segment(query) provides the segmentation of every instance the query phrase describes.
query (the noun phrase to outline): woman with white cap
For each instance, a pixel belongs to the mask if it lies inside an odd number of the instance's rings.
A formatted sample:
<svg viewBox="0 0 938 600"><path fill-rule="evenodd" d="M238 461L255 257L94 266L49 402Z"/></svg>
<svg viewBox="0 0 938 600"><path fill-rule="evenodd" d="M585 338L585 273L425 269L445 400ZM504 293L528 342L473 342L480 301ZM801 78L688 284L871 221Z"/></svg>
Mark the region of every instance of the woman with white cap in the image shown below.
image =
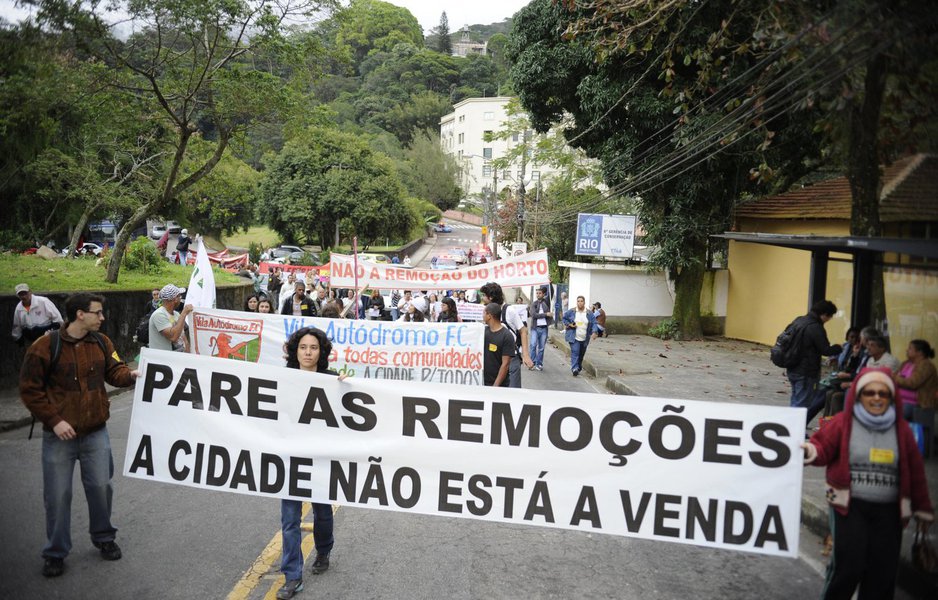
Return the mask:
<svg viewBox="0 0 938 600"><path fill-rule="evenodd" d="M888 368L867 368L860 372L847 393L844 410L803 445L806 465L826 466L827 498L830 505L830 527L833 540L833 549L822 599L850 599L859 585L859 600L893 598L903 529L913 515L920 529L927 529L934 519L922 459L911 431L904 419L901 404L891 372Z"/></svg>

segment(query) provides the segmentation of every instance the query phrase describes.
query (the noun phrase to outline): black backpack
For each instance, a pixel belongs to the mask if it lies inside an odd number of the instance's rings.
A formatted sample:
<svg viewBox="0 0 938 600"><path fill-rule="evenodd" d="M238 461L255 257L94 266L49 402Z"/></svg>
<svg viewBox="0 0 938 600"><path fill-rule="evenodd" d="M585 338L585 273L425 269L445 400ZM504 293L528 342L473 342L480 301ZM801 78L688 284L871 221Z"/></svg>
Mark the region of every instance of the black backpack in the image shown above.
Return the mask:
<svg viewBox="0 0 938 600"><path fill-rule="evenodd" d="M799 362L801 358L801 349L803 334L806 326L799 322L800 318L790 323L777 337L775 345L770 350L770 359L773 364L781 368L789 369L795 367Z"/></svg>
<svg viewBox="0 0 938 600"><path fill-rule="evenodd" d="M52 374L56 367L60 357L62 345L60 332L57 330L48 334L50 337L50 359L49 364L44 374L44 387L47 387ZM107 363L108 352L103 338L97 332L88 332L98 344L101 349ZM33 415L28 438L32 438L34 428L36 420Z"/></svg>
<svg viewBox="0 0 938 600"><path fill-rule="evenodd" d="M502 306L501 319L501 323L514 335L516 343L516 350L520 350L522 346L522 339L519 331L517 331L513 328L507 323L507 312L509 305L505 302Z"/></svg>
<svg viewBox="0 0 938 600"><path fill-rule="evenodd" d="M148 313L139 321L135 331L135 339L141 346L149 344L149 320L152 312Z"/></svg>

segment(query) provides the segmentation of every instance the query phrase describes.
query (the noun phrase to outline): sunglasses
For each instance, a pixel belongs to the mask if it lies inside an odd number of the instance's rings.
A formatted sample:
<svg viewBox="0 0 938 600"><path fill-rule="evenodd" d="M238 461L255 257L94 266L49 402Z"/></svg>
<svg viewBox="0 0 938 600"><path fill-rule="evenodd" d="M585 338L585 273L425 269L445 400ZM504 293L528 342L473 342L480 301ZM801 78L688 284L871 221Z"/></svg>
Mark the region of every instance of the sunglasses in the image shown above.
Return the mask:
<svg viewBox="0 0 938 600"><path fill-rule="evenodd" d="M864 397L871 398L877 396L888 399L892 398L892 393L887 390L863 390L860 394Z"/></svg>

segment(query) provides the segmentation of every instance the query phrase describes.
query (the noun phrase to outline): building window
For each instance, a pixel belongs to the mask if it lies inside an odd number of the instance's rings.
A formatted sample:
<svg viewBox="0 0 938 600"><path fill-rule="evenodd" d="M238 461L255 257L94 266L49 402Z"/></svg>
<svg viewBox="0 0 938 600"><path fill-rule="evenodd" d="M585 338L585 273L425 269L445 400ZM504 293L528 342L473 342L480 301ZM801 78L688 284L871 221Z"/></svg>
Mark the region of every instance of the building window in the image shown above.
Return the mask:
<svg viewBox="0 0 938 600"><path fill-rule="evenodd" d="M487 130L483 132L483 141L488 141L490 140L492 135L493 135L493 131L491 130Z"/></svg>
<svg viewBox="0 0 938 600"><path fill-rule="evenodd" d="M463 150L458 150L458 157L461 159L463 156Z"/></svg>
<svg viewBox="0 0 938 600"><path fill-rule="evenodd" d="M494 112L488 111L483 113L483 120L487 121L491 121L494 120Z"/></svg>
<svg viewBox="0 0 938 600"><path fill-rule="evenodd" d="M512 133L512 141L514 142L518 142L519 140L519 135L518 133L514 133L513 135Z"/></svg>
<svg viewBox="0 0 938 600"><path fill-rule="evenodd" d="M465 115L462 115L458 117L458 121L459 123L463 123L465 120Z"/></svg>
<svg viewBox="0 0 938 600"><path fill-rule="evenodd" d="M501 175L502 179L506 180L510 178L510 171L507 169L503 169Z"/></svg>
<svg viewBox="0 0 938 600"><path fill-rule="evenodd" d="M517 181L519 182L523 181L523 171L519 169L517 172Z"/></svg>
<svg viewBox="0 0 938 600"><path fill-rule="evenodd" d="M464 133L459 133L458 136L458 142L459 144L463 144L464 142Z"/></svg>
<svg viewBox="0 0 938 600"><path fill-rule="evenodd" d="M483 165L482 172L482 177L487 178L491 177L492 175L492 166L490 165Z"/></svg>
<svg viewBox="0 0 938 600"><path fill-rule="evenodd" d="M538 171L532 171L531 176L532 174L532 180L536 181L540 180L540 172Z"/></svg>
<svg viewBox="0 0 938 600"><path fill-rule="evenodd" d="M483 148L483 158L488 159L492 159L493 155L493 149L490 147L486 147L488 148Z"/></svg>

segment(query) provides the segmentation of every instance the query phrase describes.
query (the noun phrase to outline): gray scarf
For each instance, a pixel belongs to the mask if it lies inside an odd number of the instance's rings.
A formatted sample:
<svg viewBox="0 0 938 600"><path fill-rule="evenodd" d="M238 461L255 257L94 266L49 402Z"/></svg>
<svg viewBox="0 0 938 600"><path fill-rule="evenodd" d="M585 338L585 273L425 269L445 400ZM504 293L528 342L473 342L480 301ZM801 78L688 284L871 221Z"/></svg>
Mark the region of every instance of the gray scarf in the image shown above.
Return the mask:
<svg viewBox="0 0 938 600"><path fill-rule="evenodd" d="M854 417L869 430L880 432L885 431L894 425L896 418L895 404L890 404L887 409L882 415L876 416L872 415L863 407L861 403L857 402L854 406Z"/></svg>

